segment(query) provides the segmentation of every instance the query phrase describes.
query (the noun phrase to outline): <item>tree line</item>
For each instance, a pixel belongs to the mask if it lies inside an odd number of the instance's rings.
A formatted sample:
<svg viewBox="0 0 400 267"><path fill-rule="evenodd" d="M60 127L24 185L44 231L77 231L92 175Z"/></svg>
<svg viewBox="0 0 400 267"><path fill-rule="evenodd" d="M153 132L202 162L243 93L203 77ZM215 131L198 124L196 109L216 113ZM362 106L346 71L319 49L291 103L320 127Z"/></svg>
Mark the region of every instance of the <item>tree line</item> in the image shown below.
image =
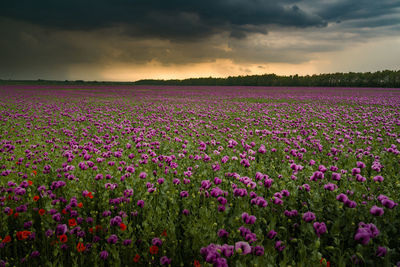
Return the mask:
<svg viewBox="0 0 400 267"><path fill-rule="evenodd" d="M252 75L242 76L230 76L226 78L217 78L211 77L182 79L184 80L172 79L168 80L146 79L133 82L88 81L79 80L71 81L67 80L63 81L47 80L40 79L36 80L0 80L0 84L32 84L55 85L63 85L67 84L74 85L152 85L201 86L307 86L351 87L381 87L400 88L400 70L394 71L388 70L373 72L358 72L340 73L320 74L301 76L297 75L283 76L279 76L275 74Z"/></svg>
<svg viewBox="0 0 400 267"><path fill-rule="evenodd" d="M275 74L252 75L242 76L230 76L226 78L215 78L211 77L205 78L194 78L179 80L140 80L134 83L136 84L145 85L177 85L188 86L192 85L225 86L320 86L343 87L388 87L395 88L400 87L400 71L394 71L387 70L383 71L358 73L353 72L345 73L337 73L301 76L297 75L283 76L279 76Z"/></svg>

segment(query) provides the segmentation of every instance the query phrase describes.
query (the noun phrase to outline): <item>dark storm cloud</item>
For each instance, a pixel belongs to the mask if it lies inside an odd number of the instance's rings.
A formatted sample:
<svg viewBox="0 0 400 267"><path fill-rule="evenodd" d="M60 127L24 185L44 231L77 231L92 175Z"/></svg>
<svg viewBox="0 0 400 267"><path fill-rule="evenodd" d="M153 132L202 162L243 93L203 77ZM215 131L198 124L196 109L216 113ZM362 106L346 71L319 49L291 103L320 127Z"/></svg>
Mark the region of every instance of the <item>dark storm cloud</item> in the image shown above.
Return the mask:
<svg viewBox="0 0 400 267"><path fill-rule="evenodd" d="M82 70L82 76L88 79L101 79L100 71L122 65L132 69L156 62L164 67L183 65L191 67L196 63L212 63L222 59L241 65L252 64L260 65L272 63L300 64L314 60L323 54L333 53L376 40L400 35L400 0L280 0L205 0L201 1L163 0L116 0L112 1L66 0L12 0L0 2L0 78L28 78L73 79L75 73ZM243 67L240 71L247 72L249 68Z"/></svg>
<svg viewBox="0 0 400 267"><path fill-rule="evenodd" d="M396 0L360 0L356 1L344 0L337 1L330 1L326 2L322 1L308 1L309 3L313 3L320 9L315 12L324 19L330 21L338 21L358 19L362 19L367 21L371 18L378 18L376 17L392 14L399 14L400 5L400 1Z"/></svg>
<svg viewBox="0 0 400 267"><path fill-rule="evenodd" d="M256 0L207 0L199 1L175 0L171 1L161 0L150 1L146 0L116 0L110 1L102 0L94 1L72 0L66 1L40 0L34 1L26 0L18 1L0 1L0 16L21 20L44 26L67 30L91 30L120 25L127 33L135 36L164 38L171 39L193 39L205 37L217 33L230 32L232 37L243 38L248 33L256 32L265 33L265 29L260 26L273 24L298 27L325 26L326 22L319 16L305 11L298 7L294 1Z"/></svg>

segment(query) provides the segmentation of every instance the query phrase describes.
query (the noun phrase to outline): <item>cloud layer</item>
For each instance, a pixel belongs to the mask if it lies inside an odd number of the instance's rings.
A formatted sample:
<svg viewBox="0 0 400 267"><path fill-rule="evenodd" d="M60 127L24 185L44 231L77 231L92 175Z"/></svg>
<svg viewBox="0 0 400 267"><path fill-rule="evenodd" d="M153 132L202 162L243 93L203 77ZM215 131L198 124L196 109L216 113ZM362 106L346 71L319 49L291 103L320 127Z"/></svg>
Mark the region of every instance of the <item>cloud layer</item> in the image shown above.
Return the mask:
<svg viewBox="0 0 400 267"><path fill-rule="evenodd" d="M50 78L59 79L76 77L76 70L86 71L89 78L102 79L94 74L116 66L134 69L140 66L154 66L154 62L163 67L163 72L168 67L185 66L189 67L194 64L213 64L217 62L230 62L245 74L265 71L267 66L273 64L299 65L324 60L324 55L340 53L360 44L382 41L392 42L397 40L400 32L400 1L386 0L377 1L363 0L359 1L289 0L280 1L262 0L216 0L192 1L136 0L94 1L62 0L58 1L42 0L35 1L22 0L18 1L1 1L0 6L0 57L3 63L0 67L0 78ZM396 52L391 45L390 52Z"/></svg>

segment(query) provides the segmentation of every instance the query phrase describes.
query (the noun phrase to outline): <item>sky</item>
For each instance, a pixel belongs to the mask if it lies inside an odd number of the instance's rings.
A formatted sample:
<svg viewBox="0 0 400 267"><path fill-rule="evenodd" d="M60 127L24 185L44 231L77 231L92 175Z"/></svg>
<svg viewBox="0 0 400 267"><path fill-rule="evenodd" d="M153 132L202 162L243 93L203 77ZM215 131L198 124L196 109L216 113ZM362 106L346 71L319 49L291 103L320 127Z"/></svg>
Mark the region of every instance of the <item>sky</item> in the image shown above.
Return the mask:
<svg viewBox="0 0 400 267"><path fill-rule="evenodd" d="M0 79L27 79L133 81L141 79L180 79L192 77L220 77L274 73L280 75L301 75L340 72L359 72L400 69L400 0L204 0L200 1L178 0L6 0L0 2Z"/></svg>

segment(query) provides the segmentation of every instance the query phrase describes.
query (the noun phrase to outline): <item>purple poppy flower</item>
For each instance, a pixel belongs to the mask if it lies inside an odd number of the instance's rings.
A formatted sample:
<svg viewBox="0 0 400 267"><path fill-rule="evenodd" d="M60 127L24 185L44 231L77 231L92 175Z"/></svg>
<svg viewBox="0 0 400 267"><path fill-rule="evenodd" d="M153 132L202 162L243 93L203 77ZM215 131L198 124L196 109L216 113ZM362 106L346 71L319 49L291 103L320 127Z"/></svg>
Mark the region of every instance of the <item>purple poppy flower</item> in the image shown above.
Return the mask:
<svg viewBox="0 0 400 267"><path fill-rule="evenodd" d="M320 223L319 222L315 222L313 225L315 232L318 237L322 236L320 235L326 233L327 229L325 224L324 222Z"/></svg>
<svg viewBox="0 0 400 267"><path fill-rule="evenodd" d="M160 258L160 264L163 265L167 265L171 264L172 260L173 259L170 259L166 256L164 256Z"/></svg>
<svg viewBox="0 0 400 267"><path fill-rule="evenodd" d="M398 204L391 200L387 198L385 199L384 199L381 201L382 205L386 207L387 208L392 209L396 206L398 205Z"/></svg>
<svg viewBox="0 0 400 267"><path fill-rule="evenodd" d="M370 212L372 215L377 216L382 216L384 213L384 209L376 206L377 205L375 205L371 207Z"/></svg>
<svg viewBox="0 0 400 267"><path fill-rule="evenodd" d="M230 235L229 234L225 229L220 229L218 232L218 236L221 238L226 238Z"/></svg>
<svg viewBox="0 0 400 267"><path fill-rule="evenodd" d="M121 222L122 224L122 218L120 216L116 216L110 220L110 225L113 226L120 226Z"/></svg>
<svg viewBox="0 0 400 267"><path fill-rule="evenodd" d="M285 248L285 247L282 242L283 241L278 240L280 241L276 241L275 245L275 249L279 251L280 252L282 252Z"/></svg>
<svg viewBox="0 0 400 267"><path fill-rule="evenodd" d="M189 210L185 209L182 211L182 214L186 216L189 215L190 211L189 213Z"/></svg>
<svg viewBox="0 0 400 267"><path fill-rule="evenodd" d="M131 245L132 241L131 239L127 239L123 241L123 245L126 246L127 246Z"/></svg>
<svg viewBox="0 0 400 267"><path fill-rule="evenodd" d="M376 256L379 257L384 257L387 253L387 249L385 247L379 246L378 247L376 251Z"/></svg>
<svg viewBox="0 0 400 267"><path fill-rule="evenodd" d="M269 231L269 233L267 235L268 238L271 239L275 238L277 234L277 232L273 230Z"/></svg>
<svg viewBox="0 0 400 267"><path fill-rule="evenodd" d="M224 244L221 248L221 252L223 255L224 256L228 258L232 256L234 252L234 246L226 244Z"/></svg>
<svg viewBox="0 0 400 267"><path fill-rule="evenodd" d="M235 243L235 251L239 253L240 254L246 255L247 254L251 253L251 249L250 245L247 242L241 241Z"/></svg>
<svg viewBox="0 0 400 267"><path fill-rule="evenodd" d="M339 201L345 203L348 199L347 195L346 195L342 193L340 194L335 198Z"/></svg>
<svg viewBox="0 0 400 267"><path fill-rule="evenodd" d="M334 173L336 172L332 173L332 180L338 181L341 180L341 174L339 173Z"/></svg>
<svg viewBox="0 0 400 267"><path fill-rule="evenodd" d="M316 218L315 214L312 212L307 212L305 213L304 213L302 217L305 222L311 222L315 220Z"/></svg>
<svg viewBox="0 0 400 267"><path fill-rule="evenodd" d="M347 199L344 203L346 207L351 208L355 208L357 205L358 204L354 201L352 201L348 199L348 201Z"/></svg>
<svg viewBox="0 0 400 267"><path fill-rule="evenodd" d="M33 251L30 256L32 258L36 258L40 256L40 252L38 251Z"/></svg>
<svg viewBox="0 0 400 267"><path fill-rule="evenodd" d="M261 246L256 246L252 247L252 253L257 256L261 256L264 255L264 248Z"/></svg>
<svg viewBox="0 0 400 267"><path fill-rule="evenodd" d="M251 216L247 213L246 212L242 213L242 220L247 224L254 224L256 220L256 217L252 215Z"/></svg>
<svg viewBox="0 0 400 267"><path fill-rule="evenodd" d="M57 236L65 234L67 232L68 228L66 224L60 224L58 225L57 226L55 232L55 233Z"/></svg>
<svg viewBox="0 0 400 267"><path fill-rule="evenodd" d="M117 243L118 239L118 238L117 236L113 234L113 235L110 236L107 240L107 241L109 244L113 244Z"/></svg>
<svg viewBox="0 0 400 267"><path fill-rule="evenodd" d="M218 267L228 267L228 264L226 259L224 258L218 258L213 262L213 266Z"/></svg>
<svg viewBox="0 0 400 267"><path fill-rule="evenodd" d="M159 246L163 245L162 244L162 240L158 238L153 238L152 241L152 245Z"/></svg>
<svg viewBox="0 0 400 267"><path fill-rule="evenodd" d="M180 197L183 198L184 198L188 197L189 193L188 195L188 191L181 191L180 193Z"/></svg>
<svg viewBox="0 0 400 267"><path fill-rule="evenodd" d="M106 260L108 258L109 254L106 250L100 252L100 257L102 260Z"/></svg>
<svg viewBox="0 0 400 267"><path fill-rule="evenodd" d="M140 206L138 207L143 208L145 204L146 203L142 200L138 200L137 202L137 206Z"/></svg>
<svg viewBox="0 0 400 267"><path fill-rule="evenodd" d="M329 183L325 185L324 184L324 189L331 191L333 191L338 188L336 184Z"/></svg>

